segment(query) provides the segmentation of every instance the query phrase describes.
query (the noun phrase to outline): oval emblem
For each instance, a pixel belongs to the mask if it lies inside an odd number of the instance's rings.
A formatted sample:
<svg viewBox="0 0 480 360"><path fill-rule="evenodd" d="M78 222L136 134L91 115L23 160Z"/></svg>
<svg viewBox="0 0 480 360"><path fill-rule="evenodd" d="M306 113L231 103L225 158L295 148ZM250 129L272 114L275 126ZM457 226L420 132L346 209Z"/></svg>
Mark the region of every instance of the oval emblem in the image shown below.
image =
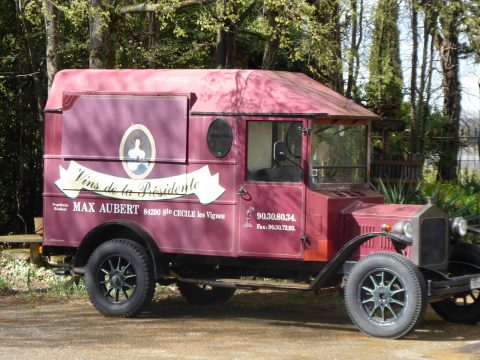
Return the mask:
<svg viewBox="0 0 480 360"><path fill-rule="evenodd" d="M129 177L133 179L145 179L153 169L156 152L154 139L148 128L140 124L134 124L128 128L124 134L120 144L119 153L124 168Z"/></svg>

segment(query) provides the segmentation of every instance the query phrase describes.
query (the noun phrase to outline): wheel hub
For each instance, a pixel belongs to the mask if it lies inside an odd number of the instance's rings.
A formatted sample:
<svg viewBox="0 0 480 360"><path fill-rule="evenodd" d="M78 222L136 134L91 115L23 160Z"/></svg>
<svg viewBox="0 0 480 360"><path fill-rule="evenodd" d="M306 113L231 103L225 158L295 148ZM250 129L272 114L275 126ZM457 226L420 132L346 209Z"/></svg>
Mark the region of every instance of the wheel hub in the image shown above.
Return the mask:
<svg viewBox="0 0 480 360"><path fill-rule="evenodd" d="M391 303L391 294L389 290L384 287L380 287L375 290L373 295L374 295L375 304L378 306L382 306L383 307Z"/></svg>
<svg viewBox="0 0 480 360"><path fill-rule="evenodd" d="M113 288L117 289L121 289L124 284L124 277L122 273L117 271L112 271L109 276L110 278L110 284Z"/></svg>

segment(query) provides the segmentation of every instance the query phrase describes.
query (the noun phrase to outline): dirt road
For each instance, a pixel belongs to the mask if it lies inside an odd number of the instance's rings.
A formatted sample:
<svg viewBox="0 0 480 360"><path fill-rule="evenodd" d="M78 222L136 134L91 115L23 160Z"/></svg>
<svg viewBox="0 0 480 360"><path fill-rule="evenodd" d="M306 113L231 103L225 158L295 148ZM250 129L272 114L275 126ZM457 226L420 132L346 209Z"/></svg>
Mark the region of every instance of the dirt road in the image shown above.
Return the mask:
<svg viewBox="0 0 480 360"><path fill-rule="evenodd" d="M341 301L336 295L316 298L313 294L245 292L236 295L228 304L221 306L196 307L188 305L175 291L170 290L157 297L153 304L141 317L134 319L113 319L102 317L86 300L48 299L34 300L20 296L0 296L0 359L143 359L356 359L455 359L480 360L480 325L470 326L447 324L431 313L427 314L427 318L423 325L407 338L400 340L381 340L369 338L357 331L348 318Z"/></svg>

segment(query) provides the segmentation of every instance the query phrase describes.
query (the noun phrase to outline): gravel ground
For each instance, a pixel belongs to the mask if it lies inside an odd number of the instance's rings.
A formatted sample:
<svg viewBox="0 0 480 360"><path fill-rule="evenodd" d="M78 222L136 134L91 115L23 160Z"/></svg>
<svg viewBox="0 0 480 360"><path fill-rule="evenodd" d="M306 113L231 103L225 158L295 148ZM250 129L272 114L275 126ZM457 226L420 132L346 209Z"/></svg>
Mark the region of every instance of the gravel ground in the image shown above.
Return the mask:
<svg viewBox="0 0 480 360"><path fill-rule="evenodd" d="M351 323L340 299L335 295L317 297L312 294L275 292L240 292L226 305L201 307L188 305L174 289L168 288L160 293L146 312L136 319L119 319L105 318L98 313L84 296L76 299L30 296L15 294L0 295L0 359L88 359L97 358L110 359L341 359L457 359L480 360L480 325L472 326L448 324L429 312L423 325L407 338L400 340L382 340L369 338L358 331Z"/></svg>

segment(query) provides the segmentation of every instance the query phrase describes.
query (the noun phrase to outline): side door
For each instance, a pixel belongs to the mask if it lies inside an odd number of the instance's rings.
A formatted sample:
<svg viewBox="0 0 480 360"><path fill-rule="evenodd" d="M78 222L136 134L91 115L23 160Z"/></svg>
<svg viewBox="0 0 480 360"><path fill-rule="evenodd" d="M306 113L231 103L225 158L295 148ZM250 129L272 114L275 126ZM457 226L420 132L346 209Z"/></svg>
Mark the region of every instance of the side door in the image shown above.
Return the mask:
<svg viewBox="0 0 480 360"><path fill-rule="evenodd" d="M240 171L239 178L237 182L239 188L237 192L238 202L239 256L249 256L294 259L303 258L303 245L302 238L304 234L305 222L305 207L304 162L306 151L306 137L302 134L306 124L302 118L292 120L252 120L240 121L241 142L245 144L244 152L240 156L244 172ZM274 156L274 148L283 146L286 151L286 159L280 160Z"/></svg>

